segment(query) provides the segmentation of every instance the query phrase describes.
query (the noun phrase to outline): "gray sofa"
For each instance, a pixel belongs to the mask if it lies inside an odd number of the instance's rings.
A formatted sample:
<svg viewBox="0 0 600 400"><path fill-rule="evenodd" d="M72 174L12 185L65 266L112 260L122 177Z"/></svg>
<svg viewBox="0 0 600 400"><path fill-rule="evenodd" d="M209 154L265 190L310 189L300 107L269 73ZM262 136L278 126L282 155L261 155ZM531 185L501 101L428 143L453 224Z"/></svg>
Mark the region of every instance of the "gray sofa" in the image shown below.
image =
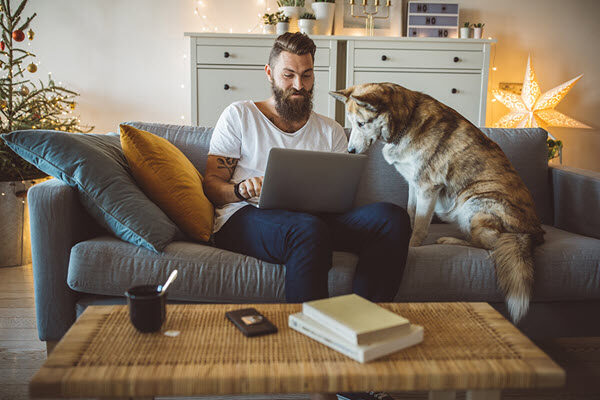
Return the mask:
<svg viewBox="0 0 600 400"><path fill-rule="evenodd" d="M123 294L127 287L138 284L164 282L171 269L178 268L181 274L170 289L169 299L186 302L242 303L283 302L285 267L271 264L249 257L197 243L174 241L160 254L124 242L103 231L84 210L74 189L55 179L30 188L29 200L37 324L41 341L55 341L60 339L87 305L124 302ZM535 287L530 311L518 327L531 337L600 335L600 174L561 167L547 167L546 131L539 129L504 130L483 129L505 152L531 191L546 232L545 243L536 249ZM452 225L433 223L424 246L410 250L402 283L395 300L400 302L461 301L488 302L506 316L503 296L497 287L492 262L488 252L478 248L434 244L438 236L459 235ZM406 206L407 183L382 159L380 142L372 147L355 202L359 205L377 201L386 201ZM183 151L200 172L204 172L207 151L212 129L205 128L142 123L129 123L167 139ZM351 281L357 257L353 254L336 252L329 276L330 296L351 292Z"/></svg>

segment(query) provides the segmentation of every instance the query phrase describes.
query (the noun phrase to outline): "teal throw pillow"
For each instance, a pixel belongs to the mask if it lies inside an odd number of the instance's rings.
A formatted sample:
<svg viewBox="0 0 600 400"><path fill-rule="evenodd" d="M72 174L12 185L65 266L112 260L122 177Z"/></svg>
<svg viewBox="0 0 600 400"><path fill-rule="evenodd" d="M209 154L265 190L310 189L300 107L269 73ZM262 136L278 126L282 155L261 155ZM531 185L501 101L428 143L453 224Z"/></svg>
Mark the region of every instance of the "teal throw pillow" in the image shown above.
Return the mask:
<svg viewBox="0 0 600 400"><path fill-rule="evenodd" d="M2 138L13 151L42 171L78 189L80 198L87 211L103 226L120 239L138 245L156 252L160 252L181 233L173 222L139 189L130 173L126 159L121 148L119 135L113 134L85 134L43 130L22 130L2 135Z"/></svg>

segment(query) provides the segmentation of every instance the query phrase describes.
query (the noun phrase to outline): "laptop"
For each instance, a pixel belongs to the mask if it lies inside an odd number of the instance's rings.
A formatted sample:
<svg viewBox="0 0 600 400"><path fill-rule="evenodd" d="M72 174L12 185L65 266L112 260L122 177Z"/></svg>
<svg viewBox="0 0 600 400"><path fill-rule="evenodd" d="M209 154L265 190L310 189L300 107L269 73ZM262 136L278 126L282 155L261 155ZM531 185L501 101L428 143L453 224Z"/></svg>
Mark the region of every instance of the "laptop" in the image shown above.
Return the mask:
<svg viewBox="0 0 600 400"><path fill-rule="evenodd" d="M349 211L352 207L358 186L367 157L363 155L277 148L272 148L269 153L268 159L259 201L259 208L270 209L281 209L304 212L323 212L340 213Z"/></svg>

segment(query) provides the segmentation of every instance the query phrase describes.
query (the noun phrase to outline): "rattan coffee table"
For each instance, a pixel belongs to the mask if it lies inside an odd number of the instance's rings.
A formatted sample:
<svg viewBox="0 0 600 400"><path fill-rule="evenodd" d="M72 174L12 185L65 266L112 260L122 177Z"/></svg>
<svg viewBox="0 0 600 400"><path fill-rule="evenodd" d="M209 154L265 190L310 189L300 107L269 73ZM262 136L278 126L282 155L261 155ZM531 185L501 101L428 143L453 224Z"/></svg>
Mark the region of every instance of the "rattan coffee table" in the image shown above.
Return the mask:
<svg viewBox="0 0 600 400"><path fill-rule="evenodd" d="M487 303L384 303L383 306L406 317L412 322L425 327L425 339L421 344L365 364L361 364L334 351L289 328L287 322L288 314L302 310L299 304L211 305L169 305L162 333L140 334L129 323L127 306L90 306L57 345L43 366L30 382L30 394L34 397L138 397L213 395L263 393L333 393L341 391L430 391L430 399L453 398L455 390L466 390L470 399L499 399L501 389L561 387L565 381L565 372ZM277 334L246 339L225 317L225 311L254 306L280 328ZM173 337L165 335L164 331L179 331L180 335Z"/></svg>

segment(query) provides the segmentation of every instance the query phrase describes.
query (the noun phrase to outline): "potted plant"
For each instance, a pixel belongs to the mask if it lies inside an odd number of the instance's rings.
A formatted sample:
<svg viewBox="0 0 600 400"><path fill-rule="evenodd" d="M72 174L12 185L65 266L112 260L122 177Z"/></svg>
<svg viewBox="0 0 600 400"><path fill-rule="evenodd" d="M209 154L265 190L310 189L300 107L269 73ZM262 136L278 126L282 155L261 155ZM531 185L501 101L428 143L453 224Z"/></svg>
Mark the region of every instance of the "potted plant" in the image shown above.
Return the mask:
<svg viewBox="0 0 600 400"><path fill-rule="evenodd" d="M460 29L460 38L466 39L464 38L469 38L470 34L470 29L471 25L470 22L464 22L463 26Z"/></svg>
<svg viewBox="0 0 600 400"><path fill-rule="evenodd" d="M315 25L316 18L314 14L309 12L304 12L300 17L298 23L298 25L300 32L309 35L313 34Z"/></svg>
<svg viewBox="0 0 600 400"><path fill-rule="evenodd" d="M275 14L277 23L276 24L276 31L277 35L281 35L289 31L289 17L285 15L282 11L280 11Z"/></svg>
<svg viewBox="0 0 600 400"><path fill-rule="evenodd" d="M485 24L481 23L475 23L473 26L473 38L477 39L481 39L482 35L482 31Z"/></svg>
<svg viewBox="0 0 600 400"><path fill-rule="evenodd" d="M275 32L275 28L278 21L275 13L269 14L270 13L266 13L262 16L263 28L263 33L266 34L274 34Z"/></svg>
<svg viewBox="0 0 600 400"><path fill-rule="evenodd" d="M558 140L549 139L547 140L548 148L548 160L551 160L557 157L559 157L559 161L562 165L562 151L563 145L562 141Z"/></svg>
<svg viewBox="0 0 600 400"><path fill-rule="evenodd" d="M279 11L281 11L289 18L293 19L297 19L302 12L305 4L305 0L278 0L277 3L279 7Z"/></svg>
<svg viewBox="0 0 600 400"><path fill-rule="evenodd" d="M334 17L335 9L335 0L315 0L312 4L312 8L315 14L316 18L316 34L332 35Z"/></svg>

